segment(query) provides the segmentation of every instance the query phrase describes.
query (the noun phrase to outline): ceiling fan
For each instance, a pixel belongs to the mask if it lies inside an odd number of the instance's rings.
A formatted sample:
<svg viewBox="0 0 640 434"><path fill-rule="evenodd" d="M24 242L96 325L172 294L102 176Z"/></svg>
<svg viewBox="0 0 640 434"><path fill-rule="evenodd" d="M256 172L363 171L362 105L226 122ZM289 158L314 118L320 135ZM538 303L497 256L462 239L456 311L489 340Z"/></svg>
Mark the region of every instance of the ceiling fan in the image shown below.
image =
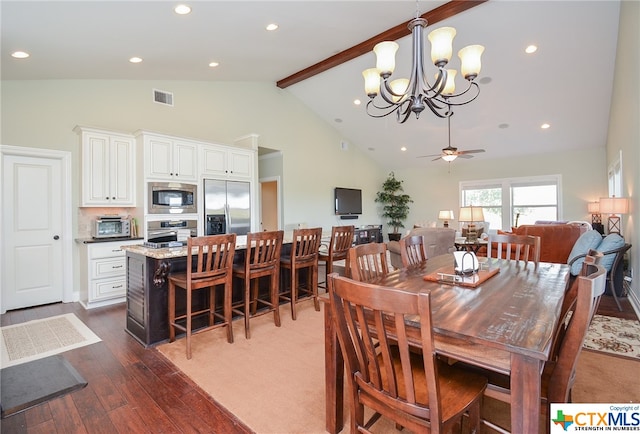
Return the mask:
<svg viewBox="0 0 640 434"><path fill-rule="evenodd" d="M478 149L459 151L457 147L451 146L451 128L450 124L451 116L447 116L448 126L448 146L442 149L442 151L440 154L436 154L420 156L417 158L432 157L438 157L431 161L436 161L441 159L450 163L457 158L463 158L468 159L474 156L470 154L486 152L484 149Z"/></svg>

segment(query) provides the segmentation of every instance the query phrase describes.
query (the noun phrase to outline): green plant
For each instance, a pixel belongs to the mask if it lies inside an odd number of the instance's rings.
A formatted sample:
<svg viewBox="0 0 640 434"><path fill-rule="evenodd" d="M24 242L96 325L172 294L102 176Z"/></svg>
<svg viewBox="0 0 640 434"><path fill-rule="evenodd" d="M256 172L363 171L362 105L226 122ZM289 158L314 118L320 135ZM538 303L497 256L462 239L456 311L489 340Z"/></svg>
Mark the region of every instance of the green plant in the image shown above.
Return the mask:
<svg viewBox="0 0 640 434"><path fill-rule="evenodd" d="M382 185L382 190L378 192L375 201L383 204L382 213L382 217L386 218L388 226L392 228L395 235L400 228L404 228L403 222L408 217L409 209L409 203L413 202L409 195L403 193L402 181L395 178L394 172L391 172Z"/></svg>

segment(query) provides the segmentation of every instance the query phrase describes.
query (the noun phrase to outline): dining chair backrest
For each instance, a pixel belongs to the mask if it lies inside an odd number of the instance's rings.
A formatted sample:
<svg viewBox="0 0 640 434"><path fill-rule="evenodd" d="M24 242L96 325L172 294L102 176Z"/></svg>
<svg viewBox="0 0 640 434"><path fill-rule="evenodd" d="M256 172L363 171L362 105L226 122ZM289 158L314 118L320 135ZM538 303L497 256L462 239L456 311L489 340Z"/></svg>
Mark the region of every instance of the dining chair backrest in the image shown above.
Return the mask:
<svg viewBox="0 0 640 434"><path fill-rule="evenodd" d="M332 227L332 232L327 253L331 261L336 261L346 259L349 250L353 244L354 235L355 229L353 225L348 225L346 226L336 226Z"/></svg>
<svg viewBox="0 0 640 434"><path fill-rule="evenodd" d="M521 260L525 262L532 261L538 266L540 259L540 236L508 234L491 234L488 239L487 254L489 258L496 257L494 258L520 261Z"/></svg>
<svg viewBox="0 0 640 434"><path fill-rule="evenodd" d="M405 268L413 265L417 265L426 262L427 257L424 240L424 237L420 235L414 235L401 238L399 242L401 258L402 263Z"/></svg>
<svg viewBox="0 0 640 434"><path fill-rule="evenodd" d="M567 319L562 319L567 325L558 347L557 359L550 361L552 368L547 390L547 402L554 402L559 403L570 402L570 394L575 378L576 367L579 354L584 343L589 326L594 314L594 307L605 290L606 282L606 270L602 265L593 263L584 265L586 275L577 276L576 300L575 305Z"/></svg>
<svg viewBox="0 0 640 434"><path fill-rule="evenodd" d="M296 264L301 264L312 263L317 261L322 234L322 228L316 228L294 229L291 251L291 263L294 268Z"/></svg>
<svg viewBox="0 0 640 434"><path fill-rule="evenodd" d="M348 276L357 281L368 282L376 278L386 276L389 272L387 258L387 249L385 243L368 243L355 246L349 249L348 258Z"/></svg>
<svg viewBox="0 0 640 434"><path fill-rule="evenodd" d="M212 279L226 274L231 280L236 241L236 234L227 234L225 235L218 235L187 238L187 251L194 253L191 255L187 255L187 283L190 287L193 282ZM193 267L194 256L196 263Z"/></svg>

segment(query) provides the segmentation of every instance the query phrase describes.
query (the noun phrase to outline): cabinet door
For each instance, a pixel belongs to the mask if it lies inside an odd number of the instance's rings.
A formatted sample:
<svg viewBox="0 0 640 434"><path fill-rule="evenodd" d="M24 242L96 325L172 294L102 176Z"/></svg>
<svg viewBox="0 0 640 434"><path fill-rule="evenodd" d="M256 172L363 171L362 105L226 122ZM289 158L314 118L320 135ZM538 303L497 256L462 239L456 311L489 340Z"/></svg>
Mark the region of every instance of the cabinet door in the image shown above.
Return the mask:
<svg viewBox="0 0 640 434"><path fill-rule="evenodd" d="M82 133L82 150L83 154L82 177L83 181L82 188L82 206L108 206L110 203L109 180L109 175L110 139L108 135L95 133Z"/></svg>
<svg viewBox="0 0 640 434"><path fill-rule="evenodd" d="M172 162L173 154L173 143L171 140L153 137L149 137L145 142L145 157L146 161L145 168L145 175L150 178L169 179L173 178Z"/></svg>
<svg viewBox="0 0 640 434"><path fill-rule="evenodd" d="M131 206L135 206L135 150L135 143L134 139L127 138L113 137L110 143L110 201L112 205Z"/></svg>
<svg viewBox="0 0 640 434"><path fill-rule="evenodd" d="M195 144L191 143L177 141L174 142L173 157L174 155L173 164L173 172L174 178L182 180L197 181L197 148Z"/></svg>
<svg viewBox="0 0 640 434"><path fill-rule="evenodd" d="M251 178L253 171L253 153L249 151L239 151L231 150L228 155L228 168L229 176L233 178L242 178L247 179Z"/></svg>
<svg viewBox="0 0 640 434"><path fill-rule="evenodd" d="M202 170L203 176L207 176L219 178L224 178L227 174L227 151L223 148L208 146L204 146L201 148Z"/></svg>

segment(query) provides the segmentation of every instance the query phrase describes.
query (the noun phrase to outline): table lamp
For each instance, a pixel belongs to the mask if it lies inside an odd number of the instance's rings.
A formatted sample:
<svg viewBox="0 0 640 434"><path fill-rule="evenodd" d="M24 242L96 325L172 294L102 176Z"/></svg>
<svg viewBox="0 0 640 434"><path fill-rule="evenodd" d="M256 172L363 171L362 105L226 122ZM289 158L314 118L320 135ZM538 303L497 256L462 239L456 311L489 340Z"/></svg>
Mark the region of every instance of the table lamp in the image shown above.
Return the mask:
<svg viewBox="0 0 640 434"><path fill-rule="evenodd" d="M620 216L616 214L624 214L628 213L628 209L629 203L627 198L614 197L607 198L600 198L599 203L599 211L604 214L609 214L608 221L608 233L616 233L620 234Z"/></svg>
<svg viewBox="0 0 640 434"><path fill-rule="evenodd" d="M589 202L588 205L588 211L592 217L592 228L596 230L601 234L604 235L604 228L602 224L600 210L600 206L599 202Z"/></svg>
<svg viewBox="0 0 640 434"><path fill-rule="evenodd" d="M476 229L475 222L479 222L484 221L484 216L482 207L466 206L460 208L458 222L468 222L467 235L467 242L473 242L477 241L478 235Z"/></svg>
<svg viewBox="0 0 640 434"><path fill-rule="evenodd" d="M453 211L451 210L440 210L439 212L438 219L443 220L444 222L444 227L448 227L449 226L449 222L448 221L453 219L454 218Z"/></svg>

